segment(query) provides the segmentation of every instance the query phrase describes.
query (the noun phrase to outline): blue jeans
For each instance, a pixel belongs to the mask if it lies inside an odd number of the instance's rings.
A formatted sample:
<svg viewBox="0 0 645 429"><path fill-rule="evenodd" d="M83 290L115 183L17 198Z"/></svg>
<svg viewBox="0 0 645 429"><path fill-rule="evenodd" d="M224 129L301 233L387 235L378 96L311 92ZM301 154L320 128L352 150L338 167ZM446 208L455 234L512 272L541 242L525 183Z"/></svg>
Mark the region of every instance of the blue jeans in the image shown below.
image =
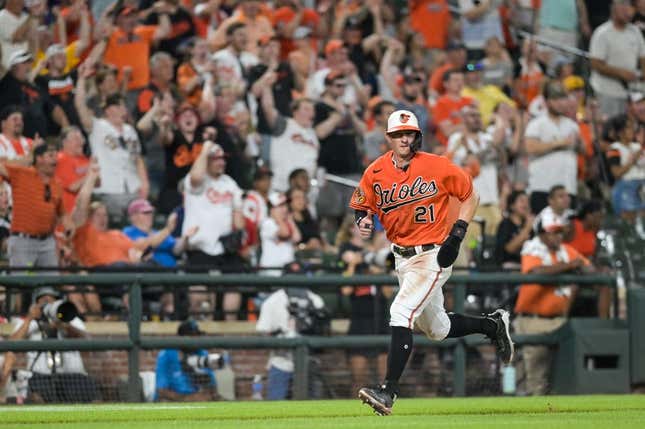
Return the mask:
<svg viewBox="0 0 645 429"><path fill-rule="evenodd" d="M645 185L645 180L619 180L614 185L612 192L612 202L615 212L619 214L626 211L633 212L645 210L645 200L641 197L642 189Z"/></svg>
<svg viewBox="0 0 645 429"><path fill-rule="evenodd" d="M267 388L267 394L266 398L269 400L283 400L287 398L291 381L293 376L292 372L283 371L273 366L271 366L268 373Z"/></svg>

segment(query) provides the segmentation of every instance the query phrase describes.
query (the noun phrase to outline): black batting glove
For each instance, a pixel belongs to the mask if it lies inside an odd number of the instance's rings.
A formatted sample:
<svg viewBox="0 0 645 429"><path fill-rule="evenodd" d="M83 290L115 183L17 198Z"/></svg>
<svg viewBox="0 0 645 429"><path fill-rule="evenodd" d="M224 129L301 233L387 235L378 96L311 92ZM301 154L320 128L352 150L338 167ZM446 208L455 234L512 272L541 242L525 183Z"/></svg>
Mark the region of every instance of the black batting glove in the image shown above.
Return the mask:
<svg viewBox="0 0 645 429"><path fill-rule="evenodd" d="M460 245L464 238L468 227L468 223L462 220L457 220L453 226L447 238L441 246L437 255L437 260L440 267L445 268L451 266L455 261L458 255Z"/></svg>

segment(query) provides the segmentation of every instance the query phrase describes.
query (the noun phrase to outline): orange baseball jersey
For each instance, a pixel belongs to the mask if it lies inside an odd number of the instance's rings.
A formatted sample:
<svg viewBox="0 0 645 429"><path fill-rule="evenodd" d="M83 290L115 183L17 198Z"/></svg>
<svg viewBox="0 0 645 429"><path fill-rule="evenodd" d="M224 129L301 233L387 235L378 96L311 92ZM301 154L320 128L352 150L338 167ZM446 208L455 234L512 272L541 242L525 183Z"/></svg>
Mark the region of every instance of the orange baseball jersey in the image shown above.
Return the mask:
<svg viewBox="0 0 645 429"><path fill-rule="evenodd" d="M472 179L464 170L451 162L448 158L423 152L416 153L405 171L395 167L392 160L393 152L389 151L374 161L365 171L359 185L354 192L349 207L358 210L368 210L376 214L383 225L388 239L397 245L408 246L442 243L449 232L450 225L447 221L450 197L453 196L462 202L469 198L473 191Z"/></svg>

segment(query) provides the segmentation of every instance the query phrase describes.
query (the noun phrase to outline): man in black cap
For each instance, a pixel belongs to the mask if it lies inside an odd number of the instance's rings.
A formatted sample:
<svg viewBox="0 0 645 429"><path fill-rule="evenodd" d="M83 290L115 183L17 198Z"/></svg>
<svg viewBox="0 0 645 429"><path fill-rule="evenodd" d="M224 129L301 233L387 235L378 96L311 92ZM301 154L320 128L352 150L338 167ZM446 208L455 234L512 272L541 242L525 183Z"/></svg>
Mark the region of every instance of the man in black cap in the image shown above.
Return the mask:
<svg viewBox="0 0 645 429"><path fill-rule="evenodd" d="M195 401L209 401L217 399L216 382L211 363L213 360L206 350L202 349L190 350L167 349L161 351L157 357L156 370L156 387L155 400L162 401L180 401L184 402ZM194 320L188 320L179 324L177 336L200 336L204 334Z"/></svg>

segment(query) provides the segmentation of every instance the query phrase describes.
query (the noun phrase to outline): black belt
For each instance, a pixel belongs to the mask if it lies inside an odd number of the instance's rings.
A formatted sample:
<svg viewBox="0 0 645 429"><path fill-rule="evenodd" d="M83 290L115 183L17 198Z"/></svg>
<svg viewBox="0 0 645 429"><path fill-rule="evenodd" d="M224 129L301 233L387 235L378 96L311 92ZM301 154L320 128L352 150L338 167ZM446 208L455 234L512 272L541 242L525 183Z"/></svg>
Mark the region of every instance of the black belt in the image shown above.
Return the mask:
<svg viewBox="0 0 645 429"><path fill-rule="evenodd" d="M33 235L19 232L11 232L10 236L15 236L17 237L33 239L40 240L44 240L52 236L52 234Z"/></svg>
<svg viewBox="0 0 645 429"><path fill-rule="evenodd" d="M409 258L418 254L419 253L427 251L433 249L435 246L435 244L422 244L421 247L421 252L417 252L416 246L407 247L403 247L395 245L392 246L393 252L405 258Z"/></svg>
<svg viewBox="0 0 645 429"><path fill-rule="evenodd" d="M531 318L550 319L554 319L566 317L567 316L561 315L549 316L545 316L537 314L529 313L517 313L516 316L523 317Z"/></svg>

